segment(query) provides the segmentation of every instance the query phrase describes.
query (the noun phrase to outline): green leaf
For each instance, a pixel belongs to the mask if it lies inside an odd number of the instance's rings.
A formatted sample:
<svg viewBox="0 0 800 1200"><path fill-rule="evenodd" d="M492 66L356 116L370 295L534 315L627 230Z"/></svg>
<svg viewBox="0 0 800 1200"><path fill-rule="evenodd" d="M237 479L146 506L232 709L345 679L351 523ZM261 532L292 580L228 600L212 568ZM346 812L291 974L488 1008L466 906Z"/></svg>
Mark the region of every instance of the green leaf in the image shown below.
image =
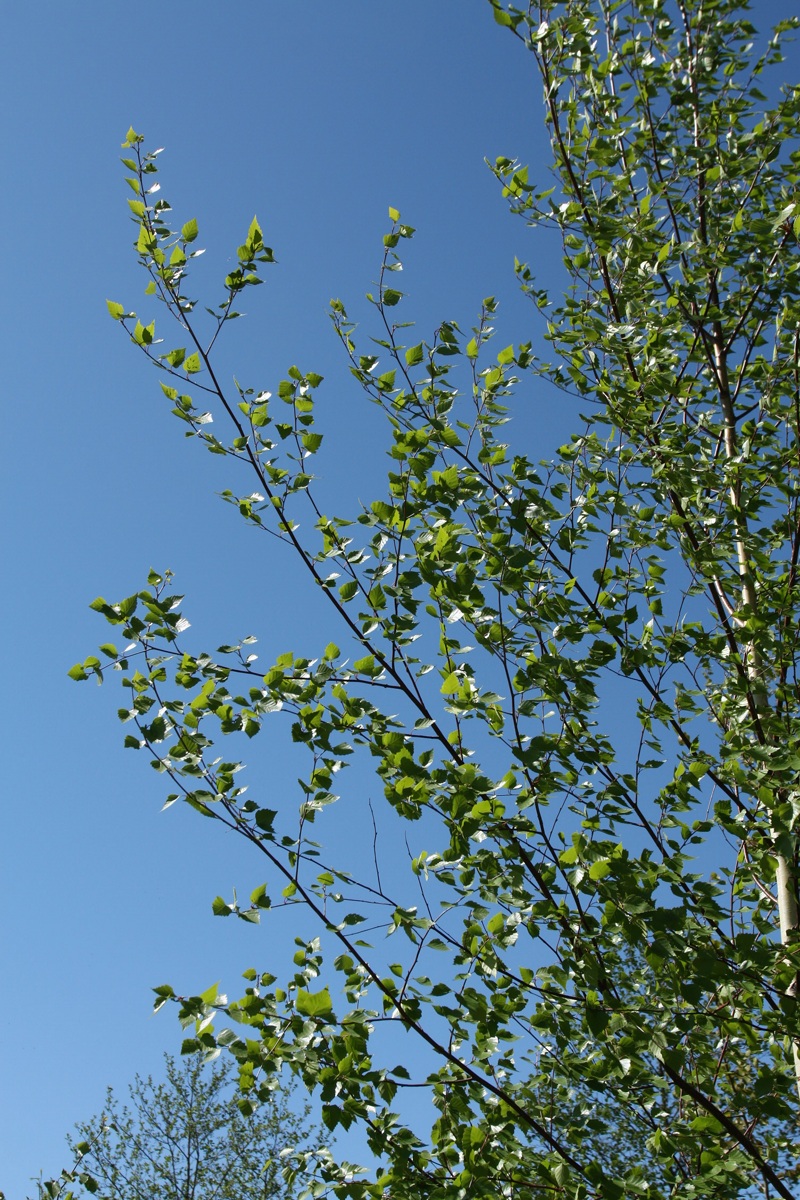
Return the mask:
<svg viewBox="0 0 800 1200"><path fill-rule="evenodd" d="M602 879L609 874L612 868L608 859L600 859L591 864L589 871L589 876L592 880L597 881Z"/></svg>
<svg viewBox="0 0 800 1200"><path fill-rule="evenodd" d="M192 242L197 238L199 230L197 220L192 218L183 225L181 229L181 234L182 240L186 243Z"/></svg>
<svg viewBox="0 0 800 1200"><path fill-rule="evenodd" d="M184 370L187 374L192 374L200 372L202 369L202 365L200 357L198 353L193 353L184 360L182 365Z"/></svg>
<svg viewBox="0 0 800 1200"><path fill-rule="evenodd" d="M139 233L136 245L137 252L141 255L147 255L151 254L157 243L157 238L148 228L143 222L140 226Z"/></svg>
<svg viewBox="0 0 800 1200"><path fill-rule="evenodd" d="M208 1005L214 1005L222 1001L218 991L220 981L218 981L199 994L199 999Z"/></svg>
<svg viewBox="0 0 800 1200"><path fill-rule="evenodd" d="M332 1011L331 998L327 987L317 993L312 993L301 988L297 992L295 999L295 1009L302 1015L312 1017L322 1017L330 1015Z"/></svg>
<svg viewBox="0 0 800 1200"><path fill-rule="evenodd" d="M122 305L112 301L106 300L107 307L110 314L115 320L118 320L125 315L125 311Z"/></svg>
<svg viewBox="0 0 800 1200"><path fill-rule="evenodd" d="M407 365L411 366L419 364L424 360L425 354L425 348L423 342L418 345L408 348L405 353L405 360Z"/></svg>
<svg viewBox="0 0 800 1200"><path fill-rule="evenodd" d="M169 1000L174 998L175 994L173 988L169 985L161 985L152 989L156 997L154 1004L154 1011L157 1012Z"/></svg>

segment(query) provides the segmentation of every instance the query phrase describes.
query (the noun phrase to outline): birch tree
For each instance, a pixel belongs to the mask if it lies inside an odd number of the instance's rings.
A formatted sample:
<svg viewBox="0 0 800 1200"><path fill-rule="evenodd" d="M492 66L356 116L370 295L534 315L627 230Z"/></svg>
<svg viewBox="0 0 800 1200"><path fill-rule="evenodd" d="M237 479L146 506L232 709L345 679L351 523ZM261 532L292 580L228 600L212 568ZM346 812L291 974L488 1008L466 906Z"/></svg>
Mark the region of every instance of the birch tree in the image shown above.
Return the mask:
<svg viewBox="0 0 800 1200"><path fill-rule="evenodd" d="M122 672L127 741L169 779L168 803L183 801L248 843L261 876L248 902L216 898L219 916L274 921L278 905L298 905L318 926L290 962L248 968L243 996L180 996L164 984L155 1003L177 1002L191 1049L234 1055L246 1111L268 1100L281 1070L292 1072L319 1096L328 1128L362 1126L380 1166L363 1171L322 1151L308 1158L309 1194L361 1197L713 1197L797 1195L798 1103L798 562L800 551L800 298L798 280L800 91L783 79L781 44L795 20L760 38L734 0L546 0L517 7L491 0L486 9L539 76L553 159L547 171L500 157L492 167L532 256L542 226L561 236L567 288L552 297L523 261L516 274L531 303L531 341L496 349L494 299L484 300L471 330L447 319L428 337L413 332L396 273L415 230L390 208L372 328L362 335L338 299L330 313L357 391L385 412L389 469L383 494L353 514L326 516L314 490L322 377L293 365L278 381L227 382L217 371L218 338L274 258L255 219L219 292L210 299L194 284L197 221L177 219L154 184L159 160L132 129L123 149L137 246L153 308L140 316L114 301L108 310L158 372L163 396L191 439L231 462L229 500L252 527L254 554L285 542L328 607L331 628L265 669L232 629L218 652L195 645L166 569L120 603L93 602L120 637L72 669L76 679ZM244 790L238 743L282 722L306 761L298 804L266 807L269 777ZM553 403L554 390L574 412L574 436L548 454L514 434L517 406ZM370 763L381 797L374 864L347 850L336 822L372 821L353 763ZM423 1093L436 1109L432 1126L413 1099ZM341 470L358 471L357 447Z"/></svg>

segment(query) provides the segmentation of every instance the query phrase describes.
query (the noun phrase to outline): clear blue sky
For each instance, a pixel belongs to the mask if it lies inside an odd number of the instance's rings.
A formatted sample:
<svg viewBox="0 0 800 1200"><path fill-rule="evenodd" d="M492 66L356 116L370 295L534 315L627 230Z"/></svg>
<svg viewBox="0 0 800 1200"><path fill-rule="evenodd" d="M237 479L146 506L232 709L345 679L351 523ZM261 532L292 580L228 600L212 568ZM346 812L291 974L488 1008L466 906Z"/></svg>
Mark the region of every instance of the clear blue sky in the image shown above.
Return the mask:
<svg viewBox="0 0 800 1200"><path fill-rule="evenodd" d="M162 816L163 781L121 746L117 691L70 683L65 671L106 636L87 603L100 592L113 600L142 586L149 566L173 568L201 646L257 633L264 664L284 648L301 652L311 617L288 562L256 560L265 548L213 494L231 481L226 467L185 442L146 366L106 314L105 297L139 307L144 280L135 269L119 146L130 124L160 146L163 189L181 219L199 218L205 278L221 278L255 211L279 260L228 338L224 361L250 385L273 389L292 362L326 375L321 424L329 430L326 483L339 506L374 493L380 465L379 424L349 378L325 314L330 296L341 296L358 316L368 315L363 296L376 274L390 203L419 231L405 254L408 309L428 335L443 317L469 327L487 293L502 298L499 347L534 335L533 313L517 295L512 271L515 253L557 280L558 254L508 215L483 158L504 154L543 164L546 160L539 90L527 55L494 23L485 0L360 0L213 4L200 0L141 6L35 1L6 7L2 72L6 172L2 204L4 427L2 562L4 801L0 962L6 997L0 1096L0 1184L9 1200L22 1200L40 1169L49 1175L66 1162L64 1134L100 1107L108 1083L122 1090L136 1072L157 1071L162 1050L178 1050L181 1030L169 1009L151 1018L151 987L166 981L189 993L220 979L233 992L245 967L268 965L271 932L211 917L211 899L261 883L260 867L211 825L177 806ZM528 454L546 456L559 433L559 416L530 383L520 398ZM287 783L275 759L265 785L278 791ZM783 15L781 3L762 3L765 20ZM263 757L280 753L278 735Z"/></svg>

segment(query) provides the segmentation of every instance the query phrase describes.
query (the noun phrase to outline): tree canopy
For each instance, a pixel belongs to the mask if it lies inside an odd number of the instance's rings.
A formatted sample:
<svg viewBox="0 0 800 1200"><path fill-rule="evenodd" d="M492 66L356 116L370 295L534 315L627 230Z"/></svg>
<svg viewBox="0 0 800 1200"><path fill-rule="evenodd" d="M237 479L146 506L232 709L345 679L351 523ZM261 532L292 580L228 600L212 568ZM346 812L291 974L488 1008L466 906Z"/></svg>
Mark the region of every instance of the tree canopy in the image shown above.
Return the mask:
<svg viewBox="0 0 800 1200"><path fill-rule="evenodd" d="M385 492L353 515L327 515L317 503L314 476L322 377L293 365L276 384L224 381L217 367L218 338L274 257L255 218L219 293L210 301L190 288L199 223L177 219L155 187L159 158L131 128L124 149L138 254L158 321L110 301L109 312L159 371L162 392L190 438L231 462L231 488L224 493L270 554L277 538L293 551L330 611L330 631L311 628L301 654L283 653L266 672L235 633L214 653L194 644L167 569L119 603L92 603L122 638L72 668L76 679L122 672L126 745L145 752L179 799L247 841L266 878L247 901L215 899L217 915L255 922L280 905L299 905L318 920L318 936L299 942L293 964L248 971L240 999L157 988L157 1006L177 1000L191 1051L226 1049L237 1061L245 1112L269 1101L281 1070L291 1071L319 1096L328 1128L362 1126L381 1166L366 1173L319 1150L308 1158L309 1194L419 1196L717 1197L796 1194L800 1071L798 1020L798 563L800 552L799 88L780 85L781 41L795 19L760 41L743 5L732 0L546 0L519 7L491 0L487 9L539 74L552 149L549 179L505 157L492 166L506 201L522 222L560 235L568 287L554 299L523 261L516 271L538 326L527 343L494 350L495 300L486 298L470 331L450 319L421 341L405 315L398 271L414 229L390 208L371 331L361 334L338 299L330 314L357 389L386 414L389 463ZM298 806L270 807L243 786L237 743L288 717L290 753L307 755ZM574 411L574 436L545 459L513 434L519 404L552 403L555 393ZM381 781L372 856L372 814L359 762ZM412 1099L429 1097L434 1121Z"/></svg>
<svg viewBox="0 0 800 1200"><path fill-rule="evenodd" d="M68 1139L93 1192L106 1200L229 1200L289 1200L293 1192L285 1183L281 1169L295 1153L308 1149L316 1143L307 1108L292 1107L290 1092L275 1092L272 1103L248 1118L237 1107L231 1062L223 1060L206 1066L201 1055L191 1056L180 1062L166 1055L164 1081L138 1077L129 1088L130 1106L121 1103L110 1087L102 1113L77 1125L77 1136Z"/></svg>

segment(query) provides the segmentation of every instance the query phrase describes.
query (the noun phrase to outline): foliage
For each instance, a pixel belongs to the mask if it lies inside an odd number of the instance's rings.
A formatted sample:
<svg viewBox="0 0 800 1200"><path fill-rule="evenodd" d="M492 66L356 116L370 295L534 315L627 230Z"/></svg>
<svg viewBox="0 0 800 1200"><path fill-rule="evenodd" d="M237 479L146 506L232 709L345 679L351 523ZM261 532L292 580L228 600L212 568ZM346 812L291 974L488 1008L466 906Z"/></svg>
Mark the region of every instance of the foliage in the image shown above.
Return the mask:
<svg viewBox="0 0 800 1200"><path fill-rule="evenodd" d="M314 1144L314 1131L308 1123L308 1106L301 1110L291 1104L291 1091L274 1091L270 1105L251 1116L244 1115L237 1106L231 1062L216 1062L209 1068L196 1053L180 1063L165 1055L165 1081L158 1083L138 1076L129 1089L132 1107L121 1105L110 1087L102 1114L77 1126L77 1137L67 1141L84 1174L80 1181L88 1191L108 1200L203 1200L231 1200L292 1197L294 1190L283 1181L283 1172L296 1155ZM51 1195L50 1189L41 1187L40 1196Z"/></svg>
<svg viewBox="0 0 800 1200"><path fill-rule="evenodd" d="M128 645L107 644L72 670L75 679L122 670L129 746L146 751L179 798L248 841L268 876L246 905L217 898L216 913L254 921L276 904L300 904L319 920L319 938L300 944L289 980L251 969L240 1000L157 989L157 1005L177 999L192 1049L227 1046L237 1061L246 1105L269 1098L273 1071L286 1066L320 1094L327 1126L362 1126L382 1166L372 1179L320 1152L310 1194L415 1196L792 1197L798 1148L797 950L798 792L798 559L800 555L800 311L796 135L800 90L761 83L781 60L781 25L760 55L743 5L730 0L547 0L517 8L491 0L492 12L539 69L553 154L550 182L504 157L493 168L514 213L561 236L569 289L554 303L522 262L518 280L544 321L552 362L541 361L531 343L489 353L496 303L488 298L470 335L445 321L426 342L397 320L399 251L415 232L392 209L374 306L379 334L366 349L338 299L330 313L358 386L385 412L391 439L386 493L351 519L323 515L314 492L318 374L292 366L276 394L219 380L214 352L218 335L272 256L254 219L207 327L188 288L198 224L173 229L169 205L152 190L158 161L132 129L124 143L140 261L183 344L163 349L154 325L114 302L108 309L161 374L161 390L189 436L240 466L251 482L224 496L254 528L288 544L329 606L340 647L309 632L306 651L257 668L247 639L211 654L185 641L187 625L166 571L120 603L93 602ZM215 757L218 735L254 737L275 713L289 714L293 747L308 753L299 815L265 808L241 786L237 756ZM555 387L576 400L576 433L542 463L507 431L512 393L520 388L549 404ZM374 870L336 826L348 763L370 762L383 787ZM411 846L408 863L381 861L381 837ZM436 1110L430 1130L408 1100L420 1086ZM358 810L357 782L340 817L347 836Z"/></svg>

